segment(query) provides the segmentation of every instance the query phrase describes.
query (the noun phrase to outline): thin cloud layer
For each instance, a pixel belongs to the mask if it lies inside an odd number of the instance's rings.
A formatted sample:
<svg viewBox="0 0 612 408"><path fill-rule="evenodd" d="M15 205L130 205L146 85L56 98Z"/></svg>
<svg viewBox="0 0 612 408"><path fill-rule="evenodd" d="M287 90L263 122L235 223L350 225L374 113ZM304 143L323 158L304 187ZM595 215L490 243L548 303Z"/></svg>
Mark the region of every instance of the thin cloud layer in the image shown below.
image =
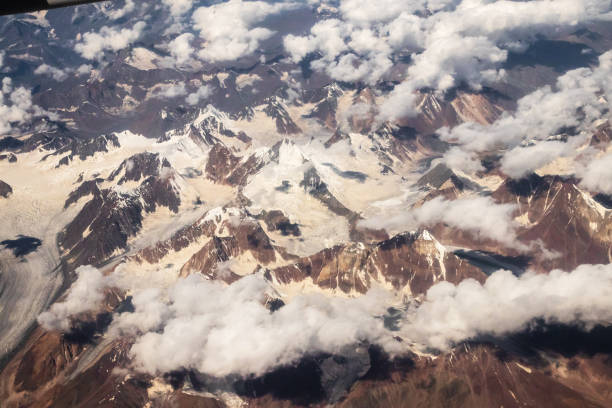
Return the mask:
<svg viewBox="0 0 612 408"><path fill-rule="evenodd" d="M476 196L450 200L438 197L426 202L420 207L404 211L394 216L379 216L360 221L359 225L366 228L385 229L391 232L402 231L424 227L432 227L439 223L444 223L450 227L466 231L478 238L492 239L510 247L525 249L524 245L517 241L516 231L519 225L513 219L517 206L513 204L496 204L491 197Z"/></svg>
<svg viewBox="0 0 612 408"><path fill-rule="evenodd" d="M186 102L191 105L196 105L200 103L200 101L208 99L213 93L213 88L209 85L203 85L194 92L189 94L186 98Z"/></svg>
<svg viewBox="0 0 612 408"><path fill-rule="evenodd" d="M34 72L34 74L41 75L47 75L57 81L62 81L66 79L71 71L69 70L65 70L55 67L53 67L47 64L41 64Z"/></svg>

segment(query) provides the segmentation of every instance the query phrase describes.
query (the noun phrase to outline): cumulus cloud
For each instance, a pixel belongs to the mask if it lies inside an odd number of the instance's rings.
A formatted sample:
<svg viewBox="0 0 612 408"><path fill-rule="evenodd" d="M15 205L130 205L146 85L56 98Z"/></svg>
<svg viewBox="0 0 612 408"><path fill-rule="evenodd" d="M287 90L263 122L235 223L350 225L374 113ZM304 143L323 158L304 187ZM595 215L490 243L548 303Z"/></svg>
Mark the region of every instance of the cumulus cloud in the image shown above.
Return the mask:
<svg viewBox="0 0 612 408"><path fill-rule="evenodd" d="M79 75L89 75L93 69L93 66L88 64L82 64L77 68L76 73Z"/></svg>
<svg viewBox="0 0 612 408"><path fill-rule="evenodd" d="M112 9L110 4L103 9L104 14L112 20L116 20L121 18L135 10L135 4L133 0L125 0L123 7L118 9Z"/></svg>
<svg viewBox="0 0 612 408"><path fill-rule="evenodd" d="M356 299L328 298L321 295L305 295L299 296L273 314L264 305L264 295L269 289L267 283L259 276L248 276L228 286L193 275L184 280L180 280L169 292L169 303L170 318L154 331L150 331L139 338L132 348L130 353L137 368L148 373L158 373L180 368L189 368L218 377L233 374L243 375L262 374L276 367L293 363L308 353L326 352L331 353L338 352L345 346L365 341L378 344L388 344L391 349L395 343L390 332L384 328L383 320L377 317L385 313L389 297L383 292L372 292L367 295ZM159 354L167 356L160 360Z"/></svg>
<svg viewBox="0 0 612 408"><path fill-rule="evenodd" d="M182 16L188 12L193 6L193 0L162 0L162 3L168 7L172 16L174 17L178 17Z"/></svg>
<svg viewBox="0 0 612 408"><path fill-rule="evenodd" d="M583 168L579 170L578 174L581 179L581 185L590 191L608 194L612 194L612 153L608 153L594 160L592 160Z"/></svg>
<svg viewBox="0 0 612 408"><path fill-rule="evenodd" d="M361 227L389 230L395 232L399 231L414 230L421 227L430 227L442 222L452 228L456 228L470 233L479 238L491 239L510 247L525 249L524 245L517 241L516 231L519 225L514 221L514 214L517 208L514 204L496 204L491 197L476 196L462 198L455 200L448 200L439 196L426 202L420 207L409 210L393 216L387 214L366 219L359 222Z"/></svg>
<svg viewBox="0 0 612 408"><path fill-rule="evenodd" d="M187 94L186 85L182 82L172 84L162 84L156 88L151 93L151 97L154 98L165 99L169 99L178 97L183 96Z"/></svg>
<svg viewBox="0 0 612 408"><path fill-rule="evenodd" d="M83 266L76 269L77 278L76 282L72 285L65 299L61 302L53 304L49 310L43 313L38 317L38 321L43 327L53 330L62 330L67 331L70 327L70 317L96 308L102 301L104 297L103 289L107 287L108 282L99 270L91 266Z"/></svg>
<svg viewBox="0 0 612 408"><path fill-rule="evenodd" d="M425 301L407 314L400 330L402 334L416 342L436 349L445 350L462 341L485 334L499 336L526 329L536 319L542 319L547 323L577 324L589 329L598 324L612 325L612 265L603 265L582 265L570 273L555 269L548 274L538 274L530 272L518 277L507 271L494 272L483 284L471 279L464 280L456 286L447 282L438 283L428 290Z"/></svg>
<svg viewBox="0 0 612 408"><path fill-rule="evenodd" d="M261 275L249 275L230 285L217 281L208 280L200 275L192 275L178 280L166 290L147 288L135 291L132 300L135 312L126 312L115 316L108 333L112 336L129 335L137 337L129 353L137 370L153 374L187 368L218 377L234 374L246 376L253 374L260 375L276 367L296 362L306 354L323 352L338 353L344 346L366 342L380 345L397 352L400 343L393 339L393 333L386 329L382 318L391 302L390 293L374 290L364 296L355 299L331 298L318 294L300 295L273 314L265 306L266 298L274 292ZM39 322L47 329L69 330L71 316L96 307L102 299L102 290L109 285L122 283L120 279L111 275L104 277L92 267L83 267L64 301L55 304L39 317Z"/></svg>
<svg viewBox="0 0 612 408"><path fill-rule="evenodd" d="M473 0L443 0L427 1L391 0L376 1L339 0L338 6L339 13L330 18L317 22L306 35L286 35L283 45L294 61L300 61L308 54L316 52L322 57L310 63L313 68L325 72L336 80L360 81L372 84L386 78L397 54L411 55L405 82L394 90L381 113L386 120L415 115L414 104L397 102L414 102L410 95L419 89L428 88L442 92L464 83L476 90L505 76L500 67L507 60L508 51L522 51L539 35L570 33L584 23L610 18L610 3L606 0L573 0L505 1Z"/></svg>
<svg viewBox="0 0 612 408"><path fill-rule="evenodd" d="M574 155L579 146L587 140L588 133L592 131L597 121L609 111L612 92L608 79L612 72L612 51L600 55L598 66L593 68L582 68L570 71L559 77L553 86L544 86L518 100L516 111L504 113L499 119L489 125L467 122L450 129L444 128L438 131L442 140L456 144L453 154L459 159L458 148L467 163L475 161L475 153L499 150L503 152L504 156L501 161L501 169L509 176L519 178L553 161L559 157ZM455 165L461 168L462 163L455 159Z"/></svg>
<svg viewBox="0 0 612 408"><path fill-rule="evenodd" d="M176 65L181 66L188 62L192 57L194 50L191 44L194 38L193 34L189 33L183 33L168 43L168 47Z"/></svg>
<svg viewBox="0 0 612 408"><path fill-rule="evenodd" d="M203 85L194 92L189 94L186 98L186 102L191 105L197 105L200 101L205 100L211 96L213 92L212 86L207 85Z"/></svg>
<svg viewBox="0 0 612 408"><path fill-rule="evenodd" d="M443 129L439 132L444 140L461 144L465 149L473 151L484 151L497 148L514 147L524 141L544 140L556 135L563 129L570 129L590 124L601 117L608 104L601 100L601 94L607 85L606 77L611 73L612 51L600 56L600 66L594 69L584 68L573 70L559 77L554 87L544 86L518 100L515 112L506 114L490 125L485 125L468 122L451 129Z"/></svg>
<svg viewBox="0 0 612 408"><path fill-rule="evenodd" d="M380 113L378 118L378 122L391 121L401 117L412 117L417 115L418 111L415 105L418 98L415 87L409 82L404 82L404 83L397 85L391 93L385 98L380 107Z"/></svg>
<svg viewBox="0 0 612 408"><path fill-rule="evenodd" d="M275 33L267 28L255 26L269 16L297 7L297 3L270 3L259 1L230 0L230 1L196 9L192 17L195 29L199 31L200 35L206 42L204 47L198 54L201 59L213 62L235 60L254 53L261 42L271 37Z"/></svg>
<svg viewBox="0 0 612 408"><path fill-rule="evenodd" d="M365 295L355 298L331 297L318 294L300 294L272 314L265 306L265 300L277 293L260 274L244 277L230 285L195 275L180 279L165 288L142 288L142 280L131 288L125 284L136 279L121 279L112 275L104 277L92 267L83 267L64 301L54 305L38 319L44 327L65 330L69 329L69 317L100 304L105 286L122 285L133 293L134 311L115 314L107 336L133 336L134 342L129 353L135 369L154 375L179 369L191 369L216 377L261 375L279 366L293 364L306 355L321 353L341 353L346 346L363 343L378 344L393 356L407 352L406 344L415 344L427 349L446 350L459 343L485 334L499 336L526 329L537 318L549 323L559 323L576 325L589 329L598 324L612 324L612 265L582 265L571 273L555 270L547 274L526 273L518 278L507 271L494 272L483 285L471 278L455 285L442 281L431 287L422 301L412 299L402 305L388 290L372 289ZM403 310L395 331L385 327L383 317L392 305ZM398 343L397 335L406 341Z"/></svg>
<svg viewBox="0 0 612 408"><path fill-rule="evenodd" d="M56 67L53 67L47 64L42 64L34 70L34 74L41 75L47 75L51 77L56 81L60 82L66 79L71 71L67 69L60 69Z"/></svg>
<svg viewBox="0 0 612 408"><path fill-rule="evenodd" d="M98 60L102 59L104 51L118 51L127 47L139 39L146 25L144 21L138 21L130 28L119 29L108 27L102 27L99 32L88 32L82 35L77 35L77 43L75 46L75 51L85 58L92 60L96 59Z"/></svg>
<svg viewBox="0 0 612 408"><path fill-rule="evenodd" d="M314 69L325 72L332 78L349 82L363 81L369 83L375 83L391 68L392 64L390 57L391 49L389 45L378 36L376 32L369 28L358 28L351 24L338 19L328 19L317 23L311 29L309 35L303 36L287 35L284 39L284 47L289 53L294 62L298 62L310 53L318 51L323 57L310 63Z"/></svg>

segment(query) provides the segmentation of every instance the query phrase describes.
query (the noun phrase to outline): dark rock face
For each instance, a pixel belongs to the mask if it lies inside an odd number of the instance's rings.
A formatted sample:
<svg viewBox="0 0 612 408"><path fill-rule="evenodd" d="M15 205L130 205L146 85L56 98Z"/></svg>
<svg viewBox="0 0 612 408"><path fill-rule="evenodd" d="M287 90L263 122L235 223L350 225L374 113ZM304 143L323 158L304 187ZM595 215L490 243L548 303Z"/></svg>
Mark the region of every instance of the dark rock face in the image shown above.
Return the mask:
<svg viewBox="0 0 612 408"><path fill-rule="evenodd" d="M151 176L158 176L160 173L160 166L166 167L170 167L170 165L165 158L162 164L160 161L158 153L143 152L135 155L123 161L119 167L110 174L109 181L114 181L117 176L123 172L125 174L117 181L120 185L128 181L139 181L143 178Z"/></svg>
<svg viewBox="0 0 612 408"><path fill-rule="evenodd" d="M354 213L337 200L329 190L326 183L322 179L314 167L312 167L304 173L304 177L300 184L300 186L312 196L319 200L333 212L338 215L347 217L353 215Z"/></svg>
<svg viewBox="0 0 612 408"><path fill-rule="evenodd" d="M335 404L345 397L354 383L365 375L371 369L370 356L367 346L352 346L344 348L334 355L317 355L304 358L294 365L279 368L258 378L235 382L234 386L240 395L249 398L272 398L278 400L290 402L295 406L309 406L325 402Z"/></svg>
<svg viewBox="0 0 612 408"><path fill-rule="evenodd" d="M481 270L451 253L438 253L434 241L423 239L414 234L401 234L386 240L373 244L347 244L325 249L311 256L299 259L293 264L273 269L269 272L279 281L285 283L294 281L298 282L310 277L314 283L324 288L340 290L347 293L354 291L364 293L372 286L372 282L381 275L397 289L409 285L412 294L425 293L437 280L444 279L455 284L466 278L473 278L483 282L486 276ZM431 262L432 257L435 261Z"/></svg>
<svg viewBox="0 0 612 408"><path fill-rule="evenodd" d="M213 234L211 239L185 263L181 269L181 275L185 276L194 273L201 273L212 278L216 278L231 282L240 277L230 270L217 270L220 264L245 253L249 252L259 264L264 265L274 262L277 258L276 249L269 238L259 224L249 219L237 225L227 223L222 226L232 235L220 237ZM209 228L211 234L215 228Z"/></svg>
<svg viewBox="0 0 612 408"><path fill-rule="evenodd" d="M225 146L221 144L215 144L209 153L209 157L206 166L206 173L211 180L222 183L230 176L233 170L239 162L241 160L232 154L230 150Z"/></svg>
<svg viewBox="0 0 612 408"><path fill-rule="evenodd" d="M452 170L442 163L440 163L435 167L425 174L417 181L417 185L422 186L430 186L436 189L440 188L447 180L454 176Z"/></svg>
<svg viewBox="0 0 612 408"><path fill-rule="evenodd" d="M0 242L0 245L3 245L5 249L12 250L15 257L21 257L25 256L30 253L35 251L42 245L42 241L37 238L25 236L20 235L18 238L11 240L5 240Z"/></svg>
<svg viewBox="0 0 612 408"><path fill-rule="evenodd" d="M68 198L65 203L64 208L67 208L71 205L77 202L79 199L91 194L96 197L101 195L101 191L98 187L98 183L102 182L104 180L99 178L98 179L90 180L82 183L77 189L70 193Z"/></svg>
<svg viewBox="0 0 612 408"><path fill-rule="evenodd" d="M273 210L268 212L264 211L262 216L265 223L268 229L272 231L280 231L282 235L288 236L289 235L295 236L297 237L301 235L301 232L298 224L290 222L289 218L286 217L282 211L278 210Z"/></svg>
<svg viewBox="0 0 612 408"><path fill-rule="evenodd" d="M12 153L8 153L10 154L0 154L0 160L6 160L10 163L14 163L18 160L16 155Z"/></svg>
<svg viewBox="0 0 612 408"><path fill-rule="evenodd" d="M265 165L278 158L278 144L274 146L264 155L252 154L245 158L240 158L234 155L228 147L221 143L217 143L210 151L205 170L208 177L217 183L235 186L245 186L249 177L255 174L262 169Z"/></svg>
<svg viewBox="0 0 612 408"><path fill-rule="evenodd" d="M166 159L160 159L158 154L142 153L125 160L111 175L108 180L114 180L121 174L117 184L144 179L132 194L121 193L111 189L100 189L98 185L103 179L87 180L70 194L65 203L65 209L76 203L80 198L92 196L75 218L65 227L58 240L62 248L67 252L71 263L76 265L93 264L103 261L116 250L125 248L129 237L135 235L141 228L144 213L154 212L158 206L165 206L176 213L181 203L179 193L173 184L173 179L176 175Z"/></svg>
<svg viewBox="0 0 612 408"><path fill-rule="evenodd" d="M540 239L548 249L555 251L560 255L556 258L540 260L539 266L547 270L558 268L570 270L583 263L609 263L610 235L612 228L611 213L602 214L591 204L592 199L577 189L573 181L554 176L541 177L534 175L518 181L506 181L492 196L502 203L518 203L522 214L526 214L530 224L519 233L520 239L526 242Z"/></svg>
<svg viewBox="0 0 612 408"><path fill-rule="evenodd" d="M269 117L275 120L276 124L277 130L280 134L295 134L301 132L301 130L298 126L293 120L288 112L281 102L276 97L272 97L267 101L267 105L264 109L264 113Z"/></svg>
<svg viewBox="0 0 612 408"><path fill-rule="evenodd" d="M1 139L0 140L0 151L11 150L16 150L21 148L24 144L24 142L16 138L9 136Z"/></svg>
<svg viewBox="0 0 612 408"><path fill-rule="evenodd" d="M334 133L324 144L325 147L328 148L335 144L335 143L339 142L348 138L347 134L337 129Z"/></svg>
<svg viewBox="0 0 612 408"><path fill-rule="evenodd" d="M498 270L502 269L511 271L515 276L519 276L526 271L527 268L531 259L525 255L512 257L505 256L483 251L477 251L455 250L454 254L463 259L465 259L473 265L479 268L488 275Z"/></svg>
<svg viewBox="0 0 612 408"><path fill-rule="evenodd" d="M86 203L77 216L70 222L59 236L58 241L61 247L67 252L70 263L76 266L90 264L96 264L103 261L115 251L126 247L128 237L133 235L140 230L142 223L142 205L137 198L130 195L123 195L110 190L103 190Z"/></svg>
<svg viewBox="0 0 612 408"><path fill-rule="evenodd" d="M0 197L7 198L13 193L13 191L12 187L8 184L0 180Z"/></svg>
<svg viewBox="0 0 612 408"><path fill-rule="evenodd" d="M92 157L96 152L108 152L108 149L112 147L120 147L119 140L115 134L108 135L102 135L89 139L72 139L69 144L53 153L54 156L69 153L58 162L58 167L69 164L76 157L82 160L86 160L88 157Z"/></svg>

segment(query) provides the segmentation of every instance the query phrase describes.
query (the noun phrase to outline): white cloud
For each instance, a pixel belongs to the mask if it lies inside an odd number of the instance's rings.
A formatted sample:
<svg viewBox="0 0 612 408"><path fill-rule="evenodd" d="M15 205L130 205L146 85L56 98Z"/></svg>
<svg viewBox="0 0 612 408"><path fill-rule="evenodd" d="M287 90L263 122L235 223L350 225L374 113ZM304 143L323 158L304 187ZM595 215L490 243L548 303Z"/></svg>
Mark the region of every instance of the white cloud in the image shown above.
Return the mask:
<svg viewBox="0 0 612 408"><path fill-rule="evenodd" d="M412 13L422 10L427 2L422 0L344 0L340 2L339 9L345 19L355 24L362 26L370 26L372 23L394 21L401 13Z"/></svg>
<svg viewBox="0 0 612 408"><path fill-rule="evenodd" d="M524 245L517 241L516 231L519 225L513 220L517 206L513 204L497 204L489 197L477 196L462 198L455 200L449 200L439 197L426 202L420 207L409 210L404 210L393 216L387 214L370 218L359 222L360 226L377 229L386 229L393 233L398 232L414 230L421 227L431 227L441 222L452 228L456 228L470 233L479 238L491 239L513 248L526 249Z"/></svg>
<svg viewBox="0 0 612 408"><path fill-rule="evenodd" d="M79 75L89 75L93 69L93 66L88 64L82 64L77 68L76 73Z"/></svg>
<svg viewBox="0 0 612 408"><path fill-rule="evenodd" d="M204 60L213 62L235 60L253 53L262 41L271 37L275 33L267 28L255 26L269 16L297 7L297 3L270 3L259 1L230 0L230 1L196 9L192 17L195 29L199 31L202 38L206 40L204 48L197 54Z"/></svg>
<svg viewBox="0 0 612 408"><path fill-rule="evenodd" d="M188 95L186 99L186 102L191 105L197 105L199 102L208 98L212 95L213 91L212 87L208 85L203 85L195 92Z"/></svg>
<svg viewBox="0 0 612 408"><path fill-rule="evenodd" d="M155 288L131 289L133 293L134 313L126 312L115 316L108 333L112 336L128 335L137 337L130 351L135 368L146 373L161 373L183 368L188 368L219 377L234 374L246 376L252 374L260 375L276 367L296 362L306 354L323 352L337 353L345 346L364 341L381 345L390 350L399 351L399 343L393 339L393 333L385 329L382 317L390 303L392 297L388 292L374 290L357 299L329 298L319 294L300 295L273 314L265 306L265 299L274 292L260 274L247 276L229 286L222 282L209 280L198 274L179 279L165 290ZM104 287L129 283L130 279L112 275L104 277L91 266L79 269L77 281L71 287L65 300L53 305L49 311L40 315L39 322L49 329L69 330L71 316L96 307L101 300Z"/></svg>
<svg viewBox="0 0 612 408"><path fill-rule="evenodd" d="M285 48L295 62L316 50L323 56L311 64L313 68L325 72L336 80L360 81L373 84L385 78L390 71L392 58L399 53L412 55L405 82L393 92L381 113L386 120L415 115L414 104L396 104L398 100L415 102L409 95L423 87L443 91L464 83L475 89L499 80L505 73L499 68L506 61L508 50L523 49L540 34L568 34L582 24L610 18L610 3L606 0L563 0L515 1L464 0L420 1L397 0L339 0L339 14L333 18L320 21L311 28L310 33L302 36L287 35L284 40Z"/></svg>
<svg viewBox="0 0 612 408"><path fill-rule="evenodd" d="M56 81L60 82L66 79L71 71L67 69L62 70L56 67L53 67L46 64L41 64L34 72L34 74L41 75L47 75L51 77Z"/></svg>
<svg viewBox="0 0 612 408"><path fill-rule="evenodd" d="M451 39L443 37L430 40L426 46L426 50L414 57L414 62L408 69L407 77L413 88L417 89L425 87L430 87L440 91L445 91L458 85L462 82L466 82L472 88L479 89L482 83L491 83L498 79L503 73L498 72L496 68L507 59L507 51L501 49L494 45L485 37L459 37Z"/></svg>
<svg viewBox="0 0 612 408"><path fill-rule="evenodd" d="M340 353L344 347L364 342L379 345L392 355L398 355L407 351L405 344L415 344L427 348L446 350L456 344L485 334L499 336L526 329L536 318L546 322L578 325L588 329L596 324L612 324L612 265L581 265L570 273L555 270L547 274L526 273L519 278L506 271L495 272L482 284L469 278L455 286L445 281L432 286L421 303L411 300L398 322L399 331L391 331L384 327L382 317L391 305L399 306L397 298L387 290L375 289L357 298L328 297L320 294L300 294L272 314L264 305L266 299L276 293L260 275L248 275L230 285L217 281L211 281L198 274L179 279L165 289L143 287L142 277L129 279L114 274L104 277L92 267L82 267L64 302L57 303L38 318L46 328L69 330L69 317L100 305L104 288L112 284L133 292L134 311L115 315L107 334L112 337L127 335L136 339L129 353L134 369L154 375L180 369L192 369L215 377L260 375L277 367L294 363L309 354L326 353ZM404 342L395 341L395 335L404 338Z"/></svg>
<svg viewBox="0 0 612 408"><path fill-rule="evenodd" d="M108 27L102 27L99 32L88 32L82 35L77 36L77 43L75 46L75 51L82 55L84 58L92 60L96 59L100 60L103 56L103 52L107 50L116 52L127 47L139 39L146 25L142 20L134 24L132 28L117 29Z"/></svg>
<svg viewBox="0 0 612 408"><path fill-rule="evenodd" d="M395 87L391 93L386 97L380 106L380 112L378 120L383 122L388 121L392 121L401 117L410 117L415 116L419 113L415 106L418 98L416 90L410 82L403 82Z"/></svg>
<svg viewBox="0 0 612 408"><path fill-rule="evenodd" d="M187 94L186 85L182 82L172 84L162 84L154 90L151 94L151 98L169 99L178 97L183 96Z"/></svg>
<svg viewBox="0 0 612 408"><path fill-rule="evenodd" d="M300 295L273 314L264 307L264 295L269 289L265 281L257 276L248 276L229 286L194 275L180 281L169 292L169 309L171 316L162 326L141 336L135 343L130 352L137 368L148 373L166 372L181 367L191 368L214 376L262 374L276 367L296 362L307 353L330 352L339 352L343 346L365 341L393 345L392 333L385 329L382 320L376 317L384 314L389 300L387 294L374 291L358 299L328 298L321 295ZM177 341L182 345L176 348ZM160 360L159 355L166 356Z"/></svg>
<svg viewBox="0 0 612 408"><path fill-rule="evenodd" d="M511 177L519 178L563 156L572 156L593 130L597 121L604 117L610 108L612 89L608 79L612 73L612 51L600 55L598 66L593 68L582 68L570 71L559 77L554 86L544 86L518 100L516 111L504 113L499 119L489 125L467 122L450 129L444 128L438 131L442 140L456 144L454 152L456 158L460 157L456 149L460 149L467 166L475 161L475 153L500 150L504 153L501 163L503 171ZM565 138L567 142L557 141L559 134L569 130L571 135ZM457 160L452 164L460 168L465 165Z"/></svg>
<svg viewBox="0 0 612 408"><path fill-rule="evenodd" d="M559 270L552 271L548 274L538 274L529 272L517 278L508 271L498 271L491 275L483 285L472 279L465 280L456 286L447 282L439 283L429 289L424 302L409 312L400 332L414 341L430 347L445 350L457 343L484 334L500 336L525 329L536 319L542 319L548 323L579 324L588 329L598 324L608 325L612 323L612 265L581 265L570 273Z"/></svg>
<svg viewBox="0 0 612 408"><path fill-rule="evenodd" d="M135 4L133 0L125 0L125 3L123 7L119 9L112 9L110 4L109 7L103 9L104 14L112 20L116 20L121 18L131 12L135 10Z"/></svg>
<svg viewBox="0 0 612 408"><path fill-rule="evenodd" d="M607 194L612 194L612 153L608 153L600 157L591 161L583 168L578 173L579 177L581 177L581 185L587 189L594 192L599 192Z"/></svg>
<svg viewBox="0 0 612 408"><path fill-rule="evenodd" d="M38 322L47 329L52 330L60 330L67 331L70 327L70 317L83 312L89 311L96 308L102 302L104 295L103 290L108 286L108 282L98 269L91 266L83 266L76 269L77 278L76 282L72 285L65 299L52 305L48 311L42 313L38 318Z"/></svg>
<svg viewBox="0 0 612 408"><path fill-rule="evenodd" d="M188 12L193 6L193 0L162 0L163 4L169 7L170 12L173 17L178 17L182 16Z"/></svg>
<svg viewBox="0 0 612 408"><path fill-rule="evenodd" d="M0 134L7 134L14 130L16 126L25 124L33 118L45 115L57 120L57 115L51 113L44 110L40 107L33 104L31 92L23 87L14 88L11 78L5 77L2 81L2 91L0 94Z"/></svg>
<svg viewBox="0 0 612 408"><path fill-rule="evenodd" d="M180 66L185 64L191 60L194 50L191 44L194 38L193 34L189 33L183 33L168 43L168 47L176 65Z"/></svg>
<svg viewBox="0 0 612 408"><path fill-rule="evenodd" d="M501 170L510 177L517 179L524 177L547 164L564 155L573 153L568 144L563 142L552 141L539 143L526 147L517 147L505 153L501 161Z"/></svg>
<svg viewBox="0 0 612 408"><path fill-rule="evenodd" d="M471 154L455 146L449 149L444 155L442 160L449 168L462 171L465 173L472 174L484 170L484 169L480 161Z"/></svg>

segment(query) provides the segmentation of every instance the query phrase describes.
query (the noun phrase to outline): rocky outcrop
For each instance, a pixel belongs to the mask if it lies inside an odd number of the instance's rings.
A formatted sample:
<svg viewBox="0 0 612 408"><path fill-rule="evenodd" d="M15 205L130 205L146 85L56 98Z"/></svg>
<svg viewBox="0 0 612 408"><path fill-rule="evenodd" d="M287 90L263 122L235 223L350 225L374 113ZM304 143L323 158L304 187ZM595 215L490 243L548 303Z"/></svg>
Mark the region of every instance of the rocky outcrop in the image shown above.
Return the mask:
<svg viewBox="0 0 612 408"><path fill-rule="evenodd" d="M65 165L69 165L72 160L77 157L81 160L85 160L90 157L99 152L108 152L111 147L119 148L120 144L118 138L114 133L109 135L102 135L89 139L72 139L70 143L51 154L54 156L63 156L58 162L57 167Z"/></svg>
<svg viewBox="0 0 612 408"><path fill-rule="evenodd" d="M255 174L271 161L278 160L279 148L281 141L271 148L261 152L257 152L241 158L234 155L228 147L220 143L213 146L209 153L207 163L205 169L208 178L218 183L233 186L245 186L248 180L248 177Z"/></svg>
<svg viewBox="0 0 612 408"><path fill-rule="evenodd" d="M301 130L291 117L286 108L280 100L280 99L274 96L270 98L266 101L266 105L263 110L266 115L274 120L275 120L277 131L281 134L293 134L300 133Z"/></svg>
<svg viewBox="0 0 612 408"><path fill-rule="evenodd" d="M266 211L264 210L258 218L262 218L266 225L269 231L279 231L282 235L299 237L301 233L298 223L292 223L286 215L282 211L278 210Z"/></svg>
<svg viewBox="0 0 612 408"><path fill-rule="evenodd" d="M7 153L9 154L0 154L0 161L5 160L9 162L10 163L16 163L17 161L18 160L16 155L12 153Z"/></svg>
<svg viewBox="0 0 612 408"><path fill-rule="evenodd" d="M142 153L125 160L109 177L110 182L117 179L118 185L142 180L139 186L130 191L119 190L112 188L101 189L98 184L104 180L98 179L85 181L71 193L65 203L65 209L74 204L83 197L91 197L84 205L76 216L60 233L58 241L61 247L67 254L70 263L75 265L96 264L106 259L117 250L126 248L128 238L140 231L145 214L153 212L160 206L169 208L172 212L177 212L181 202L179 189L175 185L176 174L166 159L160 160L158 154Z"/></svg>
<svg viewBox="0 0 612 408"><path fill-rule="evenodd" d="M425 231L420 234L407 233L398 235L387 240L374 244L357 243L340 245L327 249L308 257L300 259L293 264L273 269L268 272L270 279L281 284L287 284L291 282L299 282L309 278L315 284L326 289L339 290L346 293L365 293L375 282L390 283L395 289L416 295L425 293L434 283L442 280L457 283L466 278L472 278L482 281L487 277L483 272L466 261L447 251L429 233Z"/></svg>
<svg viewBox="0 0 612 408"><path fill-rule="evenodd" d="M13 192L13 190L11 186L5 182L1 180L0 181L0 197L4 198L8 198Z"/></svg>
<svg viewBox="0 0 612 408"><path fill-rule="evenodd" d="M557 252L558 256L548 259L539 258L539 266L545 269L559 268L570 270L583 263L609 263L612 259L612 212L596 201L586 192L579 189L573 180L554 176L541 177L533 175L519 181L507 180L493 193L493 197L500 202L518 203L523 226L518 237L525 243L540 240L547 249Z"/></svg>

